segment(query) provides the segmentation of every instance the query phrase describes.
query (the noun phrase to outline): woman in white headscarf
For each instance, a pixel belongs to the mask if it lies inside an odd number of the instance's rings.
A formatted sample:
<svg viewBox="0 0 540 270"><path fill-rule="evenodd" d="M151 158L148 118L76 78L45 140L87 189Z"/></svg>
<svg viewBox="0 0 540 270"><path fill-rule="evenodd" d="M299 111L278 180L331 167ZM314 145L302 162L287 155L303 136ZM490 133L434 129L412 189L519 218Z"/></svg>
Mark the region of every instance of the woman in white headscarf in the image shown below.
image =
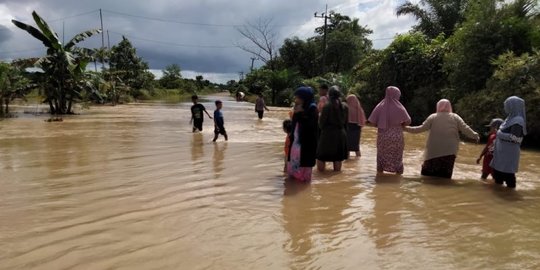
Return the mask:
<svg viewBox="0 0 540 270"><path fill-rule="evenodd" d="M451 178L457 153L459 149L460 137L460 132L468 137L477 141L479 140L479 135L469 127L459 115L453 113L450 101L446 99L441 99L437 104L437 108L436 113L432 114L424 121L422 125L414 127L405 127L405 131L413 133L419 133L429 131L421 173L422 175L446 178Z"/></svg>

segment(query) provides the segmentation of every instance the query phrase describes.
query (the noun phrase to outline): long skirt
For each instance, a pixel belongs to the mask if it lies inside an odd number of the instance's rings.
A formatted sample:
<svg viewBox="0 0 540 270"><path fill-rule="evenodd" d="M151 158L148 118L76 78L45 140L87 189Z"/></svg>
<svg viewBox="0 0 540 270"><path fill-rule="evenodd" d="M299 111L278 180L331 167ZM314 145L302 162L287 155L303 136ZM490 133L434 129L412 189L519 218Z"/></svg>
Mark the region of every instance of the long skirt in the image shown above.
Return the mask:
<svg viewBox="0 0 540 270"><path fill-rule="evenodd" d="M361 128L363 128L356 123L348 123L347 136L347 143L348 151L353 152L360 151L360 148Z"/></svg>
<svg viewBox="0 0 540 270"><path fill-rule="evenodd" d="M377 171L381 172L383 171L395 173L402 174L404 170L403 161L404 142L403 131L401 125L396 127L391 127L384 129L378 129L377 146Z"/></svg>
<svg viewBox="0 0 540 270"><path fill-rule="evenodd" d="M298 123L295 129L294 140L290 152L290 159L288 163L288 167L287 169L289 177L290 178L300 182L310 182L312 177L312 167L300 167L301 155L301 145L299 141L298 132L299 128Z"/></svg>
<svg viewBox="0 0 540 270"><path fill-rule="evenodd" d="M450 155L446 156L440 157L424 161L422 167L421 174L425 176L429 176L445 178L452 178L453 170L456 157L455 155Z"/></svg>

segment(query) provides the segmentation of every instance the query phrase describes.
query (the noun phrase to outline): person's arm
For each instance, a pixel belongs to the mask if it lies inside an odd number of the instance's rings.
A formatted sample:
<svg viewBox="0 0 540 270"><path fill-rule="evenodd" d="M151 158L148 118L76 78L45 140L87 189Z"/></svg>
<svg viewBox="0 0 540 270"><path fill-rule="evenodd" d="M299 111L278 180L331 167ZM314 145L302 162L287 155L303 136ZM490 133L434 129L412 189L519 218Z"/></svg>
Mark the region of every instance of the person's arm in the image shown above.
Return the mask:
<svg viewBox="0 0 540 270"><path fill-rule="evenodd" d="M488 151L488 146L486 143L486 145L482 151L476 162L477 162L478 165L482 159L486 154Z"/></svg>
<svg viewBox="0 0 540 270"><path fill-rule="evenodd" d="M510 130L510 133L502 132L498 132L497 134L497 138L507 142L518 144L521 144L523 140L523 129L520 125L514 124L516 125L511 126L509 132Z"/></svg>
<svg viewBox="0 0 540 270"><path fill-rule="evenodd" d="M477 142L480 140L479 134L470 128L460 116L456 114L454 114L456 120L458 125L458 130L467 137L473 139Z"/></svg>
<svg viewBox="0 0 540 270"><path fill-rule="evenodd" d="M213 117L208 113L206 109L203 109L203 110L207 115L209 118L209 119L213 119Z"/></svg>
<svg viewBox="0 0 540 270"><path fill-rule="evenodd" d="M404 126L404 130L407 132L417 134L417 133L421 133L427 131L431 129L433 118L435 116L431 115L421 124L423 125L411 127L412 126Z"/></svg>
<svg viewBox="0 0 540 270"><path fill-rule="evenodd" d="M321 129L326 125L328 118L328 111L329 107L324 107L322 110L321 114L320 112L319 123L319 128Z"/></svg>

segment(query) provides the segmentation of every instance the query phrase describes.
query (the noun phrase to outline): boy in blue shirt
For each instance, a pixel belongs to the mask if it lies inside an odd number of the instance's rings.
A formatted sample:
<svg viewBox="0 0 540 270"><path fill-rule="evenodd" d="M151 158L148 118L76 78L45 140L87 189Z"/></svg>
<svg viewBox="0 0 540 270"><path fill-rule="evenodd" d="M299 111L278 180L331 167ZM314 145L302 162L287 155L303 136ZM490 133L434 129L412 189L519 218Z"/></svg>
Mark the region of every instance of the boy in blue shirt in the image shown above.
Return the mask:
<svg viewBox="0 0 540 270"><path fill-rule="evenodd" d="M214 112L214 117L215 129L214 131L215 135L213 141L215 143L217 139L220 134L224 136L227 142L228 138L226 131L224 127L224 120L223 115L221 111L222 107L222 101L218 100L215 101L216 109Z"/></svg>

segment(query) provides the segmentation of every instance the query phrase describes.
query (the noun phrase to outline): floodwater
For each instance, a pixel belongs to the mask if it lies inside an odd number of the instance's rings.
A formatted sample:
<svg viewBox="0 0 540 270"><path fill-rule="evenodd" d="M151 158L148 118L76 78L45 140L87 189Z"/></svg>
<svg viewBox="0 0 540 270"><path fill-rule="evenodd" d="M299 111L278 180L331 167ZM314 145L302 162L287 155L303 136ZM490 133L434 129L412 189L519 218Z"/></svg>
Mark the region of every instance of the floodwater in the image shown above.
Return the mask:
<svg viewBox="0 0 540 270"><path fill-rule="evenodd" d="M454 181L430 180L418 176L425 136L421 135L406 135L405 176L375 176L375 129L369 128L363 132L362 157L345 162L343 173L316 173L310 186L284 183L282 149L284 137L280 124L287 112L282 108L267 113L263 121L259 122L251 104L225 101L223 111L230 140L211 143L213 127L207 119L203 134L191 134L189 105L142 104L113 107L96 107L57 123L45 123L43 118L23 115L19 118L0 121L0 269L322 269L540 269L540 152L523 151L517 191L496 189L479 181L480 167L474 163L483 145L462 144L457 162ZM211 114L214 107L210 102L204 102Z"/></svg>

